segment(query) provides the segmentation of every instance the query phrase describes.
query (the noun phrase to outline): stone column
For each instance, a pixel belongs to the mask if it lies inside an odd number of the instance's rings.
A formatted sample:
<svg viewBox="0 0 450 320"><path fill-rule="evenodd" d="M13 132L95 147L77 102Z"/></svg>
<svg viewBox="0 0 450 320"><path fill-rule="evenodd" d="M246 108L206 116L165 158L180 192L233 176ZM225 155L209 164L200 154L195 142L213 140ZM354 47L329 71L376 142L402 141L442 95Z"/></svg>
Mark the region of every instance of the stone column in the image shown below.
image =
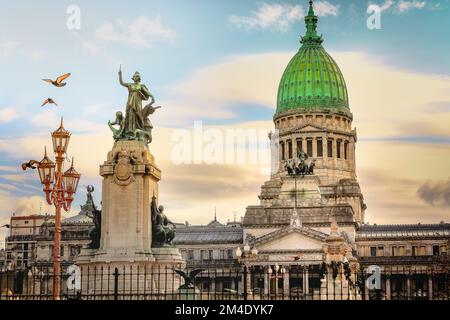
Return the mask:
<svg viewBox="0 0 450 320"><path fill-rule="evenodd" d="M433 300L433 281L432 276L430 273L428 276L428 298L429 300Z"/></svg>
<svg viewBox="0 0 450 320"><path fill-rule="evenodd" d="M391 300L391 285L390 276L386 276L385 282L386 292L386 300Z"/></svg>
<svg viewBox="0 0 450 320"><path fill-rule="evenodd" d="M283 275L283 293L285 297L288 296L289 296L290 287L289 282L290 276L288 267L285 267L285 273Z"/></svg>
<svg viewBox="0 0 450 320"><path fill-rule="evenodd" d="M309 273L308 269L306 269L305 274L305 294L309 294Z"/></svg>
<svg viewBox="0 0 450 320"><path fill-rule="evenodd" d="M265 268L264 277L264 295L268 295L269 293L269 275L267 269L268 268Z"/></svg>
<svg viewBox="0 0 450 320"><path fill-rule="evenodd" d="M283 161L285 150L286 147L284 142L282 141L280 141L279 144L279 159L282 163Z"/></svg>
<svg viewBox="0 0 450 320"><path fill-rule="evenodd" d="M296 136L292 138L292 144L293 154L293 158L295 158L297 154L297 141L298 137Z"/></svg>
<svg viewBox="0 0 450 320"><path fill-rule="evenodd" d="M211 293L214 293L215 295L216 289L216 278L214 277L209 278L211 279L210 289Z"/></svg>
<svg viewBox="0 0 450 320"><path fill-rule="evenodd" d="M355 149L355 143L356 142L352 141L349 146L350 150L349 149L351 156L351 170L355 170L356 166L356 162Z"/></svg>
<svg viewBox="0 0 450 320"><path fill-rule="evenodd" d="M240 293L244 293L244 274L243 272L239 280L238 285L238 292Z"/></svg>
<svg viewBox="0 0 450 320"><path fill-rule="evenodd" d="M302 138L302 149L306 154L307 150L307 140L306 138Z"/></svg>
<svg viewBox="0 0 450 320"><path fill-rule="evenodd" d="M317 137L314 137L312 140L312 154L313 158L317 158Z"/></svg>
<svg viewBox="0 0 450 320"><path fill-rule="evenodd" d="M407 275L407 299L410 300L411 298L411 280L409 275Z"/></svg>

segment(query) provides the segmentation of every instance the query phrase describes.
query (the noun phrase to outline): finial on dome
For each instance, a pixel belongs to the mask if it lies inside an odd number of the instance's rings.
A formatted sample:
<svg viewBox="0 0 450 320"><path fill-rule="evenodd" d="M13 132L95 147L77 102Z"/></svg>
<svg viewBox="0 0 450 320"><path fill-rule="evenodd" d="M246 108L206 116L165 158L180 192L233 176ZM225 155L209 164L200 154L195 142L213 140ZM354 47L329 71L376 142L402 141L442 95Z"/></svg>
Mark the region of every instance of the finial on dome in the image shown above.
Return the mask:
<svg viewBox="0 0 450 320"><path fill-rule="evenodd" d="M305 17L305 21L307 32L306 30L306 34L303 38L302 36L300 42L303 44L321 44L323 41L322 36L318 36L317 31L318 16L316 16L314 10L313 5L313 1L311 0L309 2L309 8L308 13Z"/></svg>
<svg viewBox="0 0 450 320"><path fill-rule="evenodd" d="M314 16L315 14L314 15L313 5L313 1L311 0L309 2L309 10L308 15L310 15Z"/></svg>

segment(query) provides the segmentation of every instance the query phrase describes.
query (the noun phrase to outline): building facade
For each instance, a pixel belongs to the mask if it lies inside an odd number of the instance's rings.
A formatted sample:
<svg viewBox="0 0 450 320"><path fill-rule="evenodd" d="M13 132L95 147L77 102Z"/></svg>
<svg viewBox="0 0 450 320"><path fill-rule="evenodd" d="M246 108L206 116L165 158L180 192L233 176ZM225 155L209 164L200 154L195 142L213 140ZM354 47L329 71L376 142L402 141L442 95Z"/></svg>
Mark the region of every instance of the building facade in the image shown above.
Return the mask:
<svg viewBox="0 0 450 320"><path fill-rule="evenodd" d="M209 265L222 269L243 268L257 272L259 276L247 279L248 288L269 294L275 292L291 293L293 289L305 293L320 292L327 283L335 283L336 278L329 278L335 265L340 266L335 274L343 274L344 262L349 262L353 271L376 267L381 271L381 291L384 299L441 298L438 292L447 292L448 280L437 281L436 274L448 274L450 264L446 249L450 244L450 224L367 225L364 217L366 208L363 195L356 176L356 153L357 133L352 124L353 116L350 110L347 89L343 75L333 58L322 47L323 39L317 32L318 17L315 15L312 0L306 18L306 34L301 39L301 46L284 71L279 86L274 124L276 131L270 135L271 143L277 154L272 160L273 171L269 179L261 186L260 205L248 206L242 221L233 229L214 221L206 226L184 226L179 228L175 241L181 249L188 264L192 268ZM216 252L222 249L233 251L233 259L223 260ZM226 286L234 279L220 279ZM236 287L241 290L244 279L240 279ZM243 256L242 251L255 253Z"/></svg>
<svg viewBox="0 0 450 320"><path fill-rule="evenodd" d="M11 216L9 235L5 238L5 260L4 264L6 269L13 270L28 269L34 267L51 267L53 259L54 216L46 215L32 215L28 216ZM96 210L93 202L92 195L88 192L86 203L82 205L79 213L75 216L63 219L61 225L61 261L63 267L72 264L80 252L82 247L88 245L91 241L89 233L94 226L92 219L92 210Z"/></svg>

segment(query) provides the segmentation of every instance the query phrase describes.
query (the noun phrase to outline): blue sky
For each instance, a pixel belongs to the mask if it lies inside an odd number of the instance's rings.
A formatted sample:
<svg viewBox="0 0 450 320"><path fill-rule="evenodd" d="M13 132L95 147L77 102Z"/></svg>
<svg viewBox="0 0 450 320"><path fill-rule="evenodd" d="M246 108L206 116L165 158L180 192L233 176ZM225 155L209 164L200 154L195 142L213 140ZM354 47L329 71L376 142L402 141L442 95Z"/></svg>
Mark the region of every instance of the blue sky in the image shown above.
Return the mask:
<svg viewBox="0 0 450 320"><path fill-rule="evenodd" d="M1 75L0 98L0 166L6 167L0 174L0 188L9 199L39 195L37 183L31 179L21 180L11 167L32 155L34 141L25 142L26 150L11 152L11 144L29 137L44 137L59 124L54 120L63 115L72 125L71 131L81 136L102 132L107 136L109 131L104 125L125 102L126 93L117 83L117 71L120 63L127 80L137 69L158 101L166 104L167 111L155 117L157 125L163 128L190 127L193 120L202 120L209 125L223 126L265 121L269 124L275 108L276 95L254 83L260 77L278 79L282 76L278 66L285 65L299 47L299 36L304 33L303 14L308 1L274 1L202 0L138 1L134 2L114 1L28 1L14 2L1 0L0 23L0 65ZM422 83L442 78L447 84L450 73L450 0L398 0L360 1L330 1L315 1L321 5L319 32L323 34L327 51L335 54L344 74L352 87L353 78L371 78L364 70L387 70L408 79L420 75ZM434 125L431 119L422 131L416 133L413 126L421 119L420 115L391 118L409 120L388 135L382 128L390 119L377 121L372 116L376 110L365 108L364 97L359 98L360 90L350 91L350 99L362 145L362 151L372 149L370 143L395 143L402 140L404 145L448 147L449 133L444 124ZM238 76L246 80L234 98L213 90L209 81L199 81L207 76L216 76L212 84L235 80L227 78L220 79L224 68L238 66L241 60L251 58L261 62L257 76ZM249 197L237 202L236 207L223 206L222 216L225 220L232 210L243 214L248 199L254 199L265 177L256 177L254 185L245 190ZM383 6L381 30L369 30L366 25L367 7L371 2ZM448 86L443 86L442 97L430 98L427 102L444 120L449 117ZM81 9L81 30L69 30L66 26L68 6L76 4ZM61 89L51 87L40 79L55 76L71 71L68 86ZM193 197L201 206L196 210L193 202L178 218L183 219L191 212L215 207L215 202ZM372 163L362 161L362 179L367 189L371 189L370 170ZM60 106L55 109L41 109L40 104L46 97L53 97ZM429 205L421 208L437 213L433 217L448 213L448 207ZM427 174L436 183L449 177L450 171ZM379 98L382 105L394 100L381 91L370 102ZM96 183L99 198L100 178L88 174L84 183ZM372 221L385 209L384 205L372 200L375 209ZM398 97L409 95L408 84L399 83ZM175 193L164 199L173 202L175 207L183 206ZM16 207L5 205L0 215L5 217ZM426 179L425 175L414 180L418 188ZM201 221L207 221L212 212L203 212ZM198 108L194 105L208 102L212 104ZM280 14L276 20L271 19L270 14ZM94 172L99 162L91 163ZM107 143L101 147L106 150L111 147ZM85 200L82 195L75 205ZM165 183L171 185L170 174ZM368 128L381 128L379 132ZM376 78L378 84L385 80ZM140 30L133 33L133 26ZM349 59L356 54L358 59ZM276 94L276 83L272 87Z"/></svg>

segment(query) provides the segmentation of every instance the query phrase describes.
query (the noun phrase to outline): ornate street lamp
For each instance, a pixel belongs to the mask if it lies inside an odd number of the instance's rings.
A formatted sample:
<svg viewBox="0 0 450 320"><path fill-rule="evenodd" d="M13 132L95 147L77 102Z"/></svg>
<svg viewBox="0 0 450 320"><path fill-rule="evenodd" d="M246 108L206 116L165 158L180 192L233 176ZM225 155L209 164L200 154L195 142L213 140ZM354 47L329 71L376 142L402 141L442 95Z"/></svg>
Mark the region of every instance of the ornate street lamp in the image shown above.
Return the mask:
<svg viewBox="0 0 450 320"><path fill-rule="evenodd" d="M255 261L258 253L258 251L255 247L251 248L250 247L246 242L241 251L241 247L237 247L235 251L235 254L237 258L239 264L243 265L244 269L244 289L246 294L244 294L244 300L247 300L247 295L251 293L251 274L249 271L249 261Z"/></svg>
<svg viewBox="0 0 450 320"><path fill-rule="evenodd" d="M55 206L55 226L54 237L53 260L54 277L53 296L55 300L60 300L60 294L61 260L61 208L63 208L66 212L70 210L73 197L75 193L81 176L74 168L72 159L71 167L63 173L63 165L71 134L63 128L63 120L61 119L60 127L51 134L56 163L48 159L46 147L44 157L37 165L41 183L42 183L48 204Z"/></svg>

